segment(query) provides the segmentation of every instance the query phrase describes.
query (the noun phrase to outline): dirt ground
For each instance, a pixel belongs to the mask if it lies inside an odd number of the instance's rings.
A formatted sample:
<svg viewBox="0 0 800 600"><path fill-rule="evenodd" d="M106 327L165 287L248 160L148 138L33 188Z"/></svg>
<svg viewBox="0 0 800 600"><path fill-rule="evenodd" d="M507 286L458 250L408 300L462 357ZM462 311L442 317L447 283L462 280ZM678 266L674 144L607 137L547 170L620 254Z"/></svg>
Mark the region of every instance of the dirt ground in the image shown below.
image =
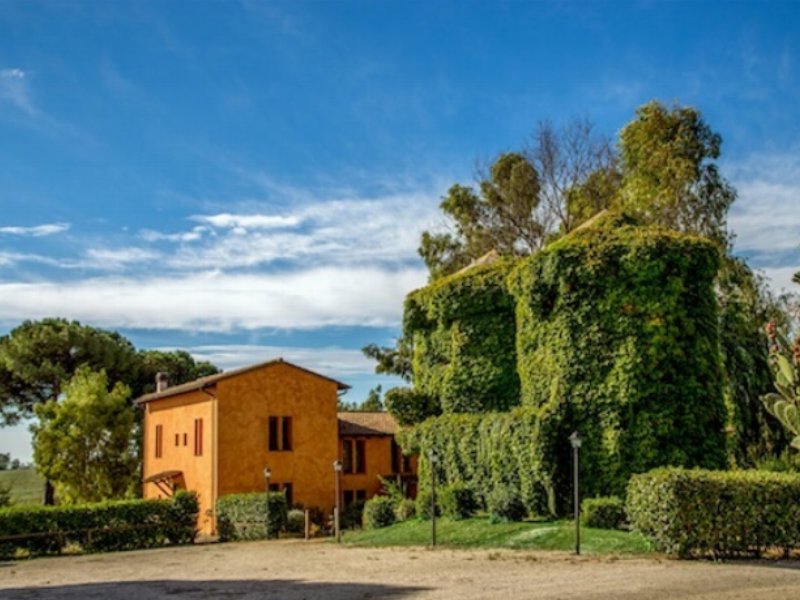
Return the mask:
<svg viewBox="0 0 800 600"><path fill-rule="evenodd" d="M800 564L792 562L749 562L720 564L652 558L575 557L567 554L477 550L377 549L338 547L328 543L291 541L207 545L71 557L49 558L0 564L0 598L5 599L206 599L210 598L295 600L306 599L346 600L367 598L540 599L667 599L690 598L695 600L736 599L783 600L800 597Z"/></svg>

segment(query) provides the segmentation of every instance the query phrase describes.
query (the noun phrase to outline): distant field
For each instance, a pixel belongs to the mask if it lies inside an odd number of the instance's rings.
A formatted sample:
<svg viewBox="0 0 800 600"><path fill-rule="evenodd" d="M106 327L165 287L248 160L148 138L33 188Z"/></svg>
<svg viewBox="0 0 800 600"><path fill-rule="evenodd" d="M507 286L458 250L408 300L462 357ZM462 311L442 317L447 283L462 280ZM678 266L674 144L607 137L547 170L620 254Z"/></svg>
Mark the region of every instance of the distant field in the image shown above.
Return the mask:
<svg viewBox="0 0 800 600"><path fill-rule="evenodd" d="M25 504L40 504L42 497L44 481L40 475L32 468L0 471L0 485L8 485L11 490L11 495L12 503L16 505Z"/></svg>

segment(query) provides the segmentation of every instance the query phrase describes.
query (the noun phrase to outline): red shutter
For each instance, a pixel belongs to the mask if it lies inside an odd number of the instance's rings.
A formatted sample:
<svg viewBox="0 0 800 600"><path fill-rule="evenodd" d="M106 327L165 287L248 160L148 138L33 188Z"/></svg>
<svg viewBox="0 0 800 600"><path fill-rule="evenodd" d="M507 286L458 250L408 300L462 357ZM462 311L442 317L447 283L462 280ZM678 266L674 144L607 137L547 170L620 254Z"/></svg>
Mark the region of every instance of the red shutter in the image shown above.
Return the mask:
<svg viewBox="0 0 800 600"><path fill-rule="evenodd" d="M194 424L195 431L194 434L194 456L202 456L203 450L203 419L195 419Z"/></svg>
<svg viewBox="0 0 800 600"><path fill-rule="evenodd" d="M155 430L155 458L161 458L162 456L163 429L162 425L156 425Z"/></svg>

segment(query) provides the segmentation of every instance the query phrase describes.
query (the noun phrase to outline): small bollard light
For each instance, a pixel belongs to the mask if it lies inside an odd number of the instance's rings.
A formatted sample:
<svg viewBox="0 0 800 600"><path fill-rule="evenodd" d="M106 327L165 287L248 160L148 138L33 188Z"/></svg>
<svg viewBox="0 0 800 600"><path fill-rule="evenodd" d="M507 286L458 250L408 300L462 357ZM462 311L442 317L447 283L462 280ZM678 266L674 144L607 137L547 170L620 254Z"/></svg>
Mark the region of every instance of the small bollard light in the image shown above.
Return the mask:
<svg viewBox="0 0 800 600"><path fill-rule="evenodd" d="M429 457L431 476L431 522L432 528L431 532L432 536L432 547L436 547L436 495L435 466L438 460L437 456L434 452L430 452Z"/></svg>
<svg viewBox="0 0 800 600"><path fill-rule="evenodd" d="M340 502L340 475L342 471L342 462L338 459L333 462L333 466L335 478L335 497L334 520L334 527L335 539L338 544L341 540L340 517L341 517Z"/></svg>
<svg viewBox="0 0 800 600"><path fill-rule="evenodd" d="M265 515L266 519L265 524L265 539L269 540L270 534L269 530L270 520L270 511L269 500L271 471L266 465L263 472L265 480L265 489L266 493L265 502L266 505L265 510Z"/></svg>
<svg viewBox="0 0 800 600"><path fill-rule="evenodd" d="M575 551L576 555L580 555L580 505L579 482L579 453L582 442L580 435L576 430L568 437L573 450L573 476L575 526L576 530L575 539Z"/></svg>

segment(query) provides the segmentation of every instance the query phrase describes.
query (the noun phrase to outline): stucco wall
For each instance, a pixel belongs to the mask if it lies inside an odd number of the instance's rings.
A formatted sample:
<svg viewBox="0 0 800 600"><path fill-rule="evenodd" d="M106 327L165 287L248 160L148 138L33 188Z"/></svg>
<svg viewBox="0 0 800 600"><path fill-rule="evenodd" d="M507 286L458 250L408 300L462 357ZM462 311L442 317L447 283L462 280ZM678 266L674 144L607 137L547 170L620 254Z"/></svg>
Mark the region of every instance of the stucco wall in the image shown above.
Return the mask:
<svg viewBox="0 0 800 600"><path fill-rule="evenodd" d="M334 500L334 475L332 465L337 456L337 383L284 364L276 364L220 381L217 385L219 434L218 479L218 495L264 490L264 465L270 465L273 483L292 483L294 502L322 508L326 513L332 511ZM289 451L268 451L268 416L292 417L293 450Z"/></svg>
<svg viewBox="0 0 800 600"><path fill-rule="evenodd" d="M144 479L162 471L177 470L183 473L179 487L197 492L200 505L198 524L201 531L209 534L213 529L213 517L212 512L214 503L213 490L213 402L206 393L195 391L145 404L144 427L143 470ZM194 419L203 419L203 443L202 456L194 456ZM166 496L153 482L143 485L144 498L160 498ZM155 433L157 425L162 425L162 457L155 458ZM176 434L179 436L177 447L175 441ZM184 434L187 440L184 446Z"/></svg>

